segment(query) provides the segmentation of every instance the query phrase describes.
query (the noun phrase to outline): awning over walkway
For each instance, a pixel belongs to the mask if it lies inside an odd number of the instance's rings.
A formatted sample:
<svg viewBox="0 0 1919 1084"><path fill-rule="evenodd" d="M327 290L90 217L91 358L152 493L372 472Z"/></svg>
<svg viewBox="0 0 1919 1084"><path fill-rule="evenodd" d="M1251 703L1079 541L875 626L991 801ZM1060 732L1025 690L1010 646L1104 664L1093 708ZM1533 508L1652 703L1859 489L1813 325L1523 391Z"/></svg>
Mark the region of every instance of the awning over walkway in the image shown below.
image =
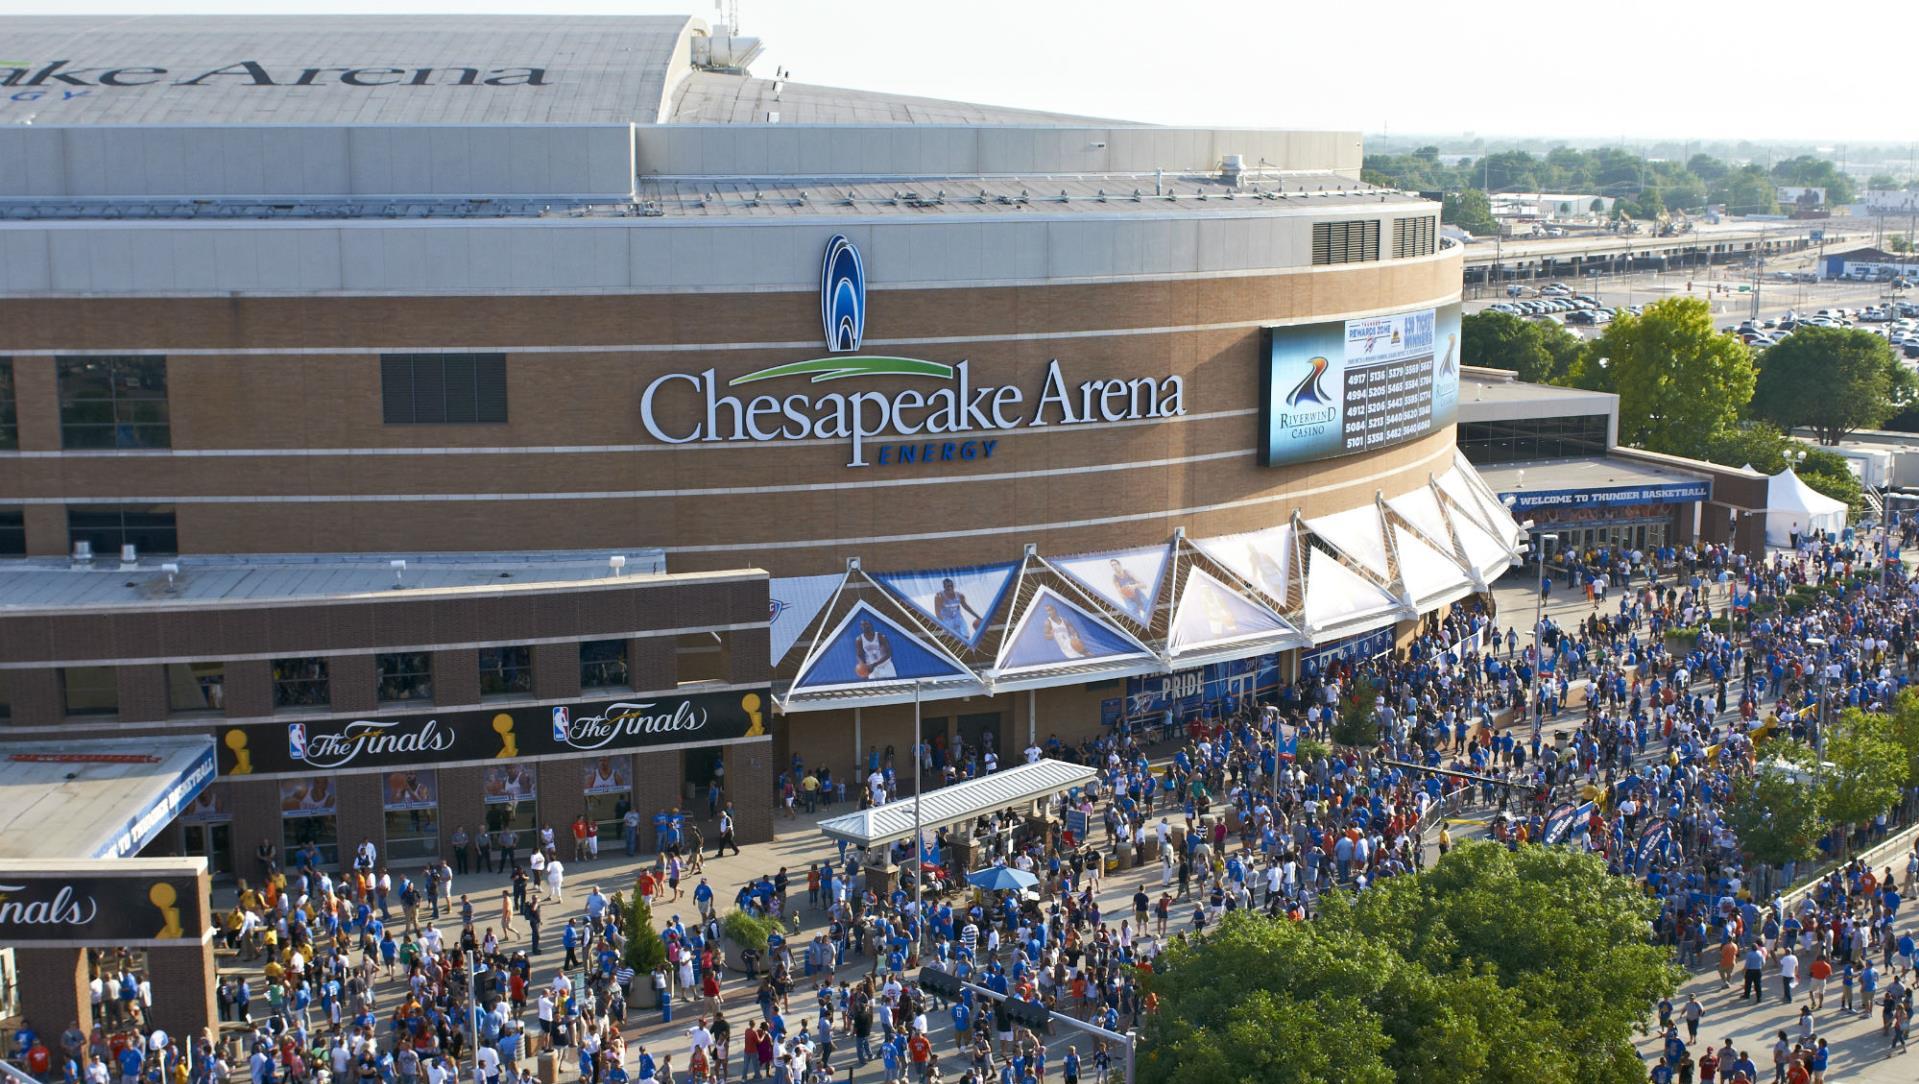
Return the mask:
<svg viewBox="0 0 1919 1084"><path fill-rule="evenodd" d="M920 811L920 827L928 833L1081 786L1098 776L1093 768L1049 759L1044 759L927 793ZM867 847L913 838L916 798L909 798L821 821L820 829L828 837Z"/></svg>
<svg viewBox="0 0 1919 1084"><path fill-rule="evenodd" d="M0 743L0 859L110 859L134 855L207 789L216 772L212 737L196 736L89 741Z"/></svg>

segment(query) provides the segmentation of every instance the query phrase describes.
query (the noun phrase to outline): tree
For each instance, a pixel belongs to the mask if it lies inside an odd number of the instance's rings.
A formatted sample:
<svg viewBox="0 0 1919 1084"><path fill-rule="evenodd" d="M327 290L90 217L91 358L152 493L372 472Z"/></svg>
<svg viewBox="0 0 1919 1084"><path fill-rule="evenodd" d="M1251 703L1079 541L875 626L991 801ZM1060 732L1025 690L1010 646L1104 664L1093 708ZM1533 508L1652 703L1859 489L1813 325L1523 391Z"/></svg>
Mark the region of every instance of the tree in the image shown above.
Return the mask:
<svg viewBox="0 0 1919 1084"><path fill-rule="evenodd" d="M1799 427L1812 428L1821 445L1834 445L1855 429L1879 427L1913 396L1913 380L1886 340L1861 329L1805 327L1764 353L1751 404L1752 412L1788 430Z"/></svg>
<svg viewBox="0 0 1919 1084"><path fill-rule="evenodd" d="M1832 821L1841 824L1865 824L1894 805L1899 799L1908 776L1909 759L1906 750L1894 739L1892 729L1883 715L1849 708L1830 726L1825 737L1823 755L1832 768L1823 773L1824 808Z"/></svg>
<svg viewBox="0 0 1919 1084"><path fill-rule="evenodd" d="M1687 162L1687 171L1709 186L1719 181L1727 175L1729 168L1723 161L1705 153L1696 153Z"/></svg>
<svg viewBox="0 0 1919 1084"><path fill-rule="evenodd" d="M1891 174L1880 172L1875 172L1870 177L1867 183L1868 190L1894 190L1900 187L1898 181Z"/></svg>
<svg viewBox="0 0 1919 1084"><path fill-rule="evenodd" d="M1708 446L1702 457L1711 462L1733 467L1749 466L1768 476L1777 474L1787 466L1786 451L1797 444L1777 427L1767 421L1743 423L1723 433Z"/></svg>
<svg viewBox="0 0 1919 1084"><path fill-rule="evenodd" d="M1737 338L1714 331L1708 305L1700 299L1668 298L1651 304L1641 316L1621 316L1587 346L1584 380L1594 383L1593 370L1602 367L1604 380L1619 396L1619 442L1659 452L1697 458L1733 426L1753 394L1755 377L1751 352Z"/></svg>
<svg viewBox="0 0 1919 1084"><path fill-rule="evenodd" d="M1736 214L1776 214L1779 209L1776 197L1776 183L1760 165L1748 165L1723 175L1709 190L1709 202L1725 205L1729 212Z"/></svg>
<svg viewBox="0 0 1919 1084"><path fill-rule="evenodd" d="M1823 495L1845 502L1856 511L1862 507L1862 488L1859 479L1853 473L1844 457L1825 449L1796 445L1804 454L1795 467L1795 472L1807 485Z"/></svg>
<svg viewBox="0 0 1919 1084"><path fill-rule="evenodd" d="M1899 745L1905 753L1907 766L1904 784L1907 788L1919 786L1919 689L1908 688L1899 692L1884 715L1888 737Z"/></svg>
<svg viewBox="0 0 1919 1084"><path fill-rule="evenodd" d="M1854 202L1857 187L1851 176L1839 170L1832 161L1809 155L1800 155L1777 162L1772 168L1772 176L1776 183L1786 185L1825 188L1827 205L1848 204Z"/></svg>
<svg viewBox="0 0 1919 1084"><path fill-rule="evenodd" d="M1340 698L1330 736L1335 744L1364 749L1374 747L1381 739L1379 721L1375 714L1376 703L1381 694L1379 687L1366 676L1354 678L1351 688Z"/></svg>
<svg viewBox="0 0 1919 1084"><path fill-rule="evenodd" d="M665 947L653 923L649 903L643 894L635 892L628 907L623 960L637 975L647 975L667 963Z"/></svg>
<svg viewBox="0 0 1919 1084"><path fill-rule="evenodd" d="M1446 193L1442 201L1442 222L1454 225L1472 234L1492 234L1498 232L1498 225L1492 214L1490 202L1483 190L1467 189L1462 191Z"/></svg>
<svg viewBox="0 0 1919 1084"><path fill-rule="evenodd" d="M1467 364L1512 371L1524 382L1551 383L1565 377L1573 368L1584 345L1578 337L1557 324L1527 320L1509 313L1486 310L1462 318L1462 356Z"/></svg>
<svg viewBox="0 0 1919 1084"><path fill-rule="evenodd" d="M1162 1011L1147 1022L1144 1078L1185 1082L1519 1080L1561 1079L1629 1084L1645 1076L1631 1041L1647 1005L1675 989L1679 974L1646 935L1655 907L1629 880L1608 875L1602 860L1561 848L1528 847L1514 853L1484 842L1461 845L1426 872L1384 880L1354 901L1330 893L1318 922L1295 923L1237 911L1206 941L1172 945L1144 982L1161 997Z"/></svg>
<svg viewBox="0 0 1919 1084"><path fill-rule="evenodd" d="M1824 792L1805 783L1802 771L1786 764L1769 762L1759 769L1751 781L1737 787L1723 814L1744 854L1752 861L1780 867L1817 856L1817 843L1830 827L1823 814Z"/></svg>

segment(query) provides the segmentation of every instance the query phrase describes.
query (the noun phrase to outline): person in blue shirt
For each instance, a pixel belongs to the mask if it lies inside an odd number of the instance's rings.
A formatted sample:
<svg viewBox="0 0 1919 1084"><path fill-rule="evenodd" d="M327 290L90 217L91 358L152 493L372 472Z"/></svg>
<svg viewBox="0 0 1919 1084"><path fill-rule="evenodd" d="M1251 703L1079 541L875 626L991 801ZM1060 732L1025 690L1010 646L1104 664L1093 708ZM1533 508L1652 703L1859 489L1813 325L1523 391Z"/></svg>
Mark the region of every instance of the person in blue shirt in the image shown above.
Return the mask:
<svg viewBox="0 0 1919 1084"><path fill-rule="evenodd" d="M143 1060L142 1050L139 1041L127 1045L118 1056L117 1061L123 1084L139 1084Z"/></svg>

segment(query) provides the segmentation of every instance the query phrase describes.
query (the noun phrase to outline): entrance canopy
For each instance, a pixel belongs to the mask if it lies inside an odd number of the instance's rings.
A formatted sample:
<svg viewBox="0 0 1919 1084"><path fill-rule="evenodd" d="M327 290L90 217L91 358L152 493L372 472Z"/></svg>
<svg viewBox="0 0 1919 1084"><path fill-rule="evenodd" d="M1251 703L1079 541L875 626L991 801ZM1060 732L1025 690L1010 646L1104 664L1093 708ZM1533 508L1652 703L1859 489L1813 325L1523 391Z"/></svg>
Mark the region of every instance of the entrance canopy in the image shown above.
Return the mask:
<svg viewBox="0 0 1919 1084"><path fill-rule="evenodd" d="M64 860L122 858L136 854L206 789L215 776L214 739L204 736L89 741L0 743L0 859Z"/></svg>
<svg viewBox="0 0 1919 1084"><path fill-rule="evenodd" d="M1044 759L927 793L920 809L920 827L925 833L962 823L1005 808L1018 806L1084 785L1098 776L1093 768L1050 759ZM914 832L915 810L921 798L908 798L822 821L819 828L827 836L866 848L912 838Z"/></svg>

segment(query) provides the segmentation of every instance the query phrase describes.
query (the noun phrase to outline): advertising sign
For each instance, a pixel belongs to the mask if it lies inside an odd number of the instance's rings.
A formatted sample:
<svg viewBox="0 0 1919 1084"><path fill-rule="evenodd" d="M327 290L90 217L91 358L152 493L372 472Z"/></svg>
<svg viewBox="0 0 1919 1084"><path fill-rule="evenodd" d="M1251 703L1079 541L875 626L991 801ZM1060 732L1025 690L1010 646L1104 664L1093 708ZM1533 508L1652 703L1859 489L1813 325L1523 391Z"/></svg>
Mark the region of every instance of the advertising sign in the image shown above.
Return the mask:
<svg viewBox="0 0 1919 1084"><path fill-rule="evenodd" d="M1143 627L1151 626L1153 609L1158 599L1171 548L1163 545L1124 550L1106 551L1052 559L1051 564Z"/></svg>
<svg viewBox="0 0 1919 1084"><path fill-rule="evenodd" d="M124 875L62 873L56 870L0 872L0 943L18 947L83 945L104 947L179 941L198 943L207 921L197 878L187 873L144 873L132 868Z"/></svg>
<svg viewBox="0 0 1919 1084"><path fill-rule="evenodd" d="M1265 329L1261 365L1261 418L1260 465L1273 466L1319 460L1370 451L1415 439L1456 421L1458 398L1460 333L1460 307L1456 305L1352 320Z"/></svg>
<svg viewBox="0 0 1919 1084"><path fill-rule="evenodd" d="M1002 564L954 569L872 574L872 578L890 590L950 635L971 647L977 647L989 626L989 621L1018 569L1017 561Z"/></svg>
<svg viewBox="0 0 1919 1084"><path fill-rule="evenodd" d="M222 726L219 742L221 776L304 776L316 772L388 771L606 751L617 752L764 737L771 693L764 689L650 696L560 705L420 711L375 718L310 719L294 724L271 721ZM311 793L300 800L310 809L317 800ZM331 786L320 793L331 807ZM288 785L323 782L289 779Z"/></svg>
<svg viewBox="0 0 1919 1084"><path fill-rule="evenodd" d="M1517 513L1538 509L1605 507L1647 504L1678 503L1709 500L1711 495L1711 483L1705 480L1657 485L1569 490L1519 490L1499 494L1502 500L1509 497L1514 499L1513 511Z"/></svg>
<svg viewBox="0 0 1919 1084"><path fill-rule="evenodd" d="M489 804L512 804L524 800L534 800L538 797L537 774L532 765L516 764L490 766L484 771L482 781L483 802Z"/></svg>
<svg viewBox="0 0 1919 1084"><path fill-rule="evenodd" d="M1011 632L1007 635L996 670L1004 676L1052 666L1140 658L1148 654L1141 646L1048 587L1039 587Z"/></svg>
<svg viewBox="0 0 1919 1084"><path fill-rule="evenodd" d="M1291 525L1279 525L1265 530L1194 540L1201 550L1252 585L1281 609L1288 605L1288 575L1293 562L1294 542Z"/></svg>

